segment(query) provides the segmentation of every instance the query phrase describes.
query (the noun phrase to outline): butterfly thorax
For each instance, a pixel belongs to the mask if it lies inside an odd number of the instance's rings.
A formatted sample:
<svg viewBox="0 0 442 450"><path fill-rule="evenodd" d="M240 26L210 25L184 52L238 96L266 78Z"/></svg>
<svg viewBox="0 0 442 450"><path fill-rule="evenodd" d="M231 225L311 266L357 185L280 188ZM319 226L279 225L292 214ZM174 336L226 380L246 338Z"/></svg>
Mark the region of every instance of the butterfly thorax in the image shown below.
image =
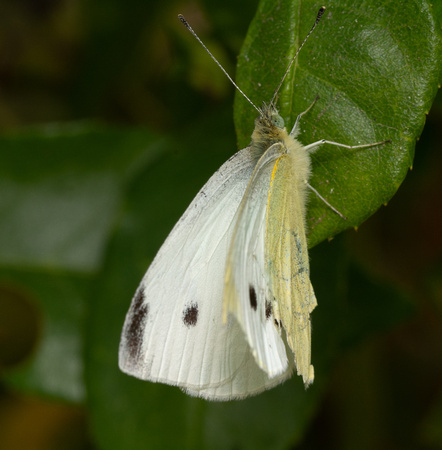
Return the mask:
<svg viewBox="0 0 442 450"><path fill-rule="evenodd" d="M300 203L295 208L300 211L304 221L306 210L307 196L306 185L311 175L311 162L310 157L304 146L291 135L287 131L284 125L284 121L274 106L264 104L260 110L260 114L255 121L255 127L252 137L251 147L254 154L259 158L275 144L280 144L278 151L282 158L287 157L290 162L289 169L284 170L285 178L289 178L292 188L296 193ZM279 163L274 167L277 168ZM276 171L272 176L275 176Z"/></svg>

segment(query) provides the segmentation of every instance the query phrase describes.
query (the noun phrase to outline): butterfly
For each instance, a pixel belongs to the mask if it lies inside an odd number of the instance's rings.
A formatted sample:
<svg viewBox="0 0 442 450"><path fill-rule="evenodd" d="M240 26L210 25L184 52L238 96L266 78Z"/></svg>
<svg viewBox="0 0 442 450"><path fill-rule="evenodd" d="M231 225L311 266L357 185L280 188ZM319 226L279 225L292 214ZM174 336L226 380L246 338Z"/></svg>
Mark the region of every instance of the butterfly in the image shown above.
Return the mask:
<svg viewBox="0 0 442 450"><path fill-rule="evenodd" d="M301 376L306 387L314 381L314 370L311 361L311 313L318 303L310 280L305 218L309 191L313 191L331 208L343 217L309 183L311 172L311 154L323 143L349 148L371 147L382 143L351 146L323 140L304 146L297 139L300 119L314 104L298 117L289 133L274 104L281 82L271 102L258 109L258 114L250 145L233 155L204 185L177 223L156 255L135 294L125 320L119 351L119 366L122 371L141 379L178 386L189 394L211 400L228 400L245 398L276 386L296 373ZM314 25L296 54L292 62L325 11L321 7ZM181 20L204 46L185 20L181 15Z"/></svg>

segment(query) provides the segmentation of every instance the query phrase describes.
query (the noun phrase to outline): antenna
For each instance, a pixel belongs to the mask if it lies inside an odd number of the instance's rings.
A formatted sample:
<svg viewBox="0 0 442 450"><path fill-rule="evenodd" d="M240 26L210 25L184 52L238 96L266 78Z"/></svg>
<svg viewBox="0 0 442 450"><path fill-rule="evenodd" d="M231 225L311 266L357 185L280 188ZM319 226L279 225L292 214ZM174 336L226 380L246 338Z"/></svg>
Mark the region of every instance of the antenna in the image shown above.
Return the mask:
<svg viewBox="0 0 442 450"><path fill-rule="evenodd" d="M276 90L270 103L272 105L273 105L276 97L280 89L294 62L300 51L304 45L311 34L318 24L326 9L323 5L319 10L314 24L296 52L294 56L290 62Z"/></svg>
<svg viewBox="0 0 442 450"><path fill-rule="evenodd" d="M261 114L261 112L233 80L230 76L218 61L201 40L186 20L183 15L179 14L178 17L179 19L184 25L192 34L202 46L214 61L220 68L234 86L255 109ZM324 6L319 9L315 22L313 26L303 41L290 62L271 100L270 105L273 105L276 97L297 56L311 34L318 24L326 9Z"/></svg>
<svg viewBox="0 0 442 450"><path fill-rule="evenodd" d="M239 87L233 80L230 76L218 61L209 50L194 31L186 20L183 15L179 14L178 17L179 19L193 35L207 52L211 57L224 73L234 86L245 98L258 112L260 114L262 113Z"/></svg>

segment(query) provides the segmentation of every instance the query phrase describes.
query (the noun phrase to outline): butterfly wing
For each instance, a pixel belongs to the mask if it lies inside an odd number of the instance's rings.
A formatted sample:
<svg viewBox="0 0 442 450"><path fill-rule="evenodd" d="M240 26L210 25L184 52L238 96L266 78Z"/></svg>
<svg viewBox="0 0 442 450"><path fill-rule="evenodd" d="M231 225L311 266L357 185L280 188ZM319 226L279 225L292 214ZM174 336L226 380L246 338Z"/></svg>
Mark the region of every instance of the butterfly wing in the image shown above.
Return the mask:
<svg viewBox="0 0 442 450"><path fill-rule="evenodd" d="M257 364L270 375L282 380L289 376L294 363L306 386L313 381L314 375L311 363L311 333L310 314L317 303L309 277L308 247L305 230L306 190L305 180L309 177L309 158L303 147L293 139L289 138L283 142L272 145L257 163L239 210L226 269L226 286L224 302L224 315L231 312L241 325L251 348ZM285 341L295 355L287 360ZM285 329L285 336L281 337L281 328Z"/></svg>
<svg viewBox="0 0 442 450"><path fill-rule="evenodd" d="M272 379L257 366L239 324L232 317L224 324L222 318L222 306L225 265L238 209L257 160L249 147L236 154L215 173L193 200L160 249L142 281L132 301L123 329L119 352L119 364L122 371L142 379L176 385L194 395L217 400L242 397L259 392L276 384L276 380Z"/></svg>
<svg viewBox="0 0 442 450"><path fill-rule="evenodd" d="M274 169L285 150L281 142L271 146L263 155L258 162L252 174L245 194L240 207L233 235L226 268L226 285L224 299L224 318L229 314L233 314L241 325L255 357L257 364L272 377L277 377L282 380L290 376L291 370L288 360L284 341L281 337L281 328L275 324L272 312L272 303L273 297L269 287L269 279L267 271L266 246L266 224L269 201L269 191Z"/></svg>
<svg viewBox="0 0 442 450"><path fill-rule="evenodd" d="M269 204L266 235L266 254L270 277L269 285L274 297L273 310L276 320L281 322L286 332L288 343L293 352L298 375L302 375L304 382L306 386L312 383L314 378L313 367L310 363L311 359L311 329L310 314L317 304L316 298L309 277L309 270L308 249L305 228L306 186L305 181L307 177L309 161L303 147L295 140L288 153L279 159L274 171L272 182L269 194Z"/></svg>

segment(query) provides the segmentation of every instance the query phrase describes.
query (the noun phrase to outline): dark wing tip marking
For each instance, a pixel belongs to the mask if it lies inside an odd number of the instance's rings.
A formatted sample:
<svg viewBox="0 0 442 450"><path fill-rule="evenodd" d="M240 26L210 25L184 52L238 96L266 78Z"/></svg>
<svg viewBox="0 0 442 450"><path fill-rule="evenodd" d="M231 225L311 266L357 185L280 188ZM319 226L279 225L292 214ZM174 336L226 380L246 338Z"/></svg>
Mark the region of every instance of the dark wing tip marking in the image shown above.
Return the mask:
<svg viewBox="0 0 442 450"><path fill-rule="evenodd" d="M183 323L188 327L194 326L197 324L198 318L198 312L199 314L198 305L195 303L191 303L183 312Z"/></svg>
<svg viewBox="0 0 442 450"><path fill-rule="evenodd" d="M253 286L251 285L249 285L249 295L250 305L255 312L257 309L257 297L256 292Z"/></svg>
<svg viewBox="0 0 442 450"><path fill-rule="evenodd" d="M143 332L142 331L149 312L149 304L145 302L144 292L142 288L139 288L136 293L133 301L132 310L132 314L127 329L126 337L129 354L132 359L137 359L141 349Z"/></svg>

